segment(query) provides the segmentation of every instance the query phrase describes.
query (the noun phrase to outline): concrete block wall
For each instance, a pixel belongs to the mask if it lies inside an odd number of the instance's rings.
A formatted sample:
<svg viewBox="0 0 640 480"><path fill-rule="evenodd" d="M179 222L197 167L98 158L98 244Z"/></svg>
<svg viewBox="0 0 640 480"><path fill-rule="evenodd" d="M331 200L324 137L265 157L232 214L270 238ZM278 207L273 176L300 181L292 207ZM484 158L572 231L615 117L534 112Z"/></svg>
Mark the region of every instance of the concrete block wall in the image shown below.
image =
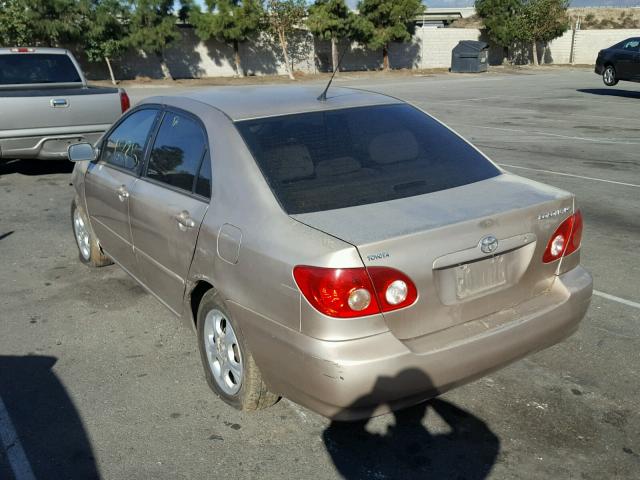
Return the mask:
<svg viewBox="0 0 640 480"><path fill-rule="evenodd" d="M612 29L610 30L580 30L576 32L574 59L575 64L594 64L599 50L609 47L629 37L640 37L640 29Z"/></svg>
<svg viewBox="0 0 640 480"><path fill-rule="evenodd" d="M393 69L405 68L409 69L450 68L452 50L460 40L481 40L489 43L484 33L477 29L464 29L423 27L417 29L411 42L390 45L390 64ZM187 26L181 26L181 39L167 50L166 57L170 69L175 78L192 78L234 75L233 52L229 45L216 41L203 42L198 39L193 29ZM264 35L254 40L242 43L240 47L243 68L248 75L286 74L283 57L279 45ZM301 31L291 43L291 55L295 70L305 73L313 73L330 70L330 42L315 40L310 33ZM600 49L608 47L626 38L640 35L640 29L584 30L576 32L574 43L574 61L578 64L593 64ZM140 77L161 78L159 58L135 51L130 51L121 59L113 63L117 78L124 79ZM382 65L382 52L371 50L353 43L343 59L343 69L352 71L380 69ZM570 64L573 32L568 30L564 35L549 43L543 63ZM80 52L79 58L89 79L108 79L108 72L104 63L90 64ZM491 47L489 54L489 64L502 64L503 53L501 48ZM527 59L530 55L525 49L520 57Z"/></svg>
<svg viewBox="0 0 640 480"><path fill-rule="evenodd" d="M482 32L477 29L435 28L426 27L417 29L414 39L419 39L422 43L422 52L420 68L450 68L451 64L451 53L453 48L462 40L481 40L482 36Z"/></svg>
<svg viewBox="0 0 640 480"><path fill-rule="evenodd" d="M570 64L571 48L573 33L570 29L560 37L557 38L548 44L544 60L544 63L566 64Z"/></svg>

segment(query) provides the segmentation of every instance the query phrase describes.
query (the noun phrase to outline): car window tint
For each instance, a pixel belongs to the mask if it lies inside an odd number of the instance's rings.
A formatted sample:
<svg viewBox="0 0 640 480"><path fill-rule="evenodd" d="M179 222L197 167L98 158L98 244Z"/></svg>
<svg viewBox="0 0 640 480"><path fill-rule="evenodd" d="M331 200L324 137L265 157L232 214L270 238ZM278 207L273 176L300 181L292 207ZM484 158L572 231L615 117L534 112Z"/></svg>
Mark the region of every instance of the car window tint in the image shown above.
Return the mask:
<svg viewBox="0 0 640 480"><path fill-rule="evenodd" d="M167 112L164 117L153 146L150 156L146 174L147 177L178 188L191 192L202 159L206 144L203 130L197 122L185 116L171 112Z"/></svg>
<svg viewBox="0 0 640 480"><path fill-rule="evenodd" d="M197 194L210 199L211 193L211 163L209 154L207 152L204 157L200 169L196 183L195 192Z"/></svg>
<svg viewBox="0 0 640 480"><path fill-rule="evenodd" d="M65 83L77 83L81 82L80 76L69 56L62 54L49 54L18 53L0 55L0 85L17 84Z"/></svg>
<svg viewBox="0 0 640 480"><path fill-rule="evenodd" d="M133 113L119 124L116 128L109 136L104 144L103 150L102 159L109 164L132 171L136 171L138 167L143 160L145 145L157 114L157 110L153 109L144 109Z"/></svg>
<svg viewBox="0 0 640 480"><path fill-rule="evenodd" d="M291 214L328 210L397 199L443 190L475 182L499 175L500 171L475 149L450 130L419 110L406 104L397 104L308 113L237 122L236 125L248 145L274 193L285 210Z"/></svg>
<svg viewBox="0 0 640 480"><path fill-rule="evenodd" d="M624 42L623 48L626 50L630 50L637 51L639 46L640 46L640 40L632 40Z"/></svg>

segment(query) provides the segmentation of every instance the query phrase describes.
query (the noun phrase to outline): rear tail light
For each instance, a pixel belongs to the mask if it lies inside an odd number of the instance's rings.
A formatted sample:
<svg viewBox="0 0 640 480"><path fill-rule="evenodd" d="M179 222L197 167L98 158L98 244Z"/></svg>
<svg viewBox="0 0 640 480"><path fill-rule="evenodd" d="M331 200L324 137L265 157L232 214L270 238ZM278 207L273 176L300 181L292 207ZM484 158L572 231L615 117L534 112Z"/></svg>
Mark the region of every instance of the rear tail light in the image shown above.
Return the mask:
<svg viewBox="0 0 640 480"><path fill-rule="evenodd" d="M544 252L543 259L543 263L549 263L559 259L576 251L580 246L582 236L583 222L581 213L579 210L562 222L551 237Z"/></svg>
<svg viewBox="0 0 640 480"><path fill-rule="evenodd" d="M127 93L125 91L121 91L120 94L121 112L123 113L127 111L130 107L130 100Z"/></svg>
<svg viewBox="0 0 640 480"><path fill-rule="evenodd" d="M16 48L11 48L10 50L11 52L24 53L30 53L35 51L35 49L31 48L23 47L20 47Z"/></svg>
<svg viewBox="0 0 640 480"><path fill-rule="evenodd" d="M327 268L308 266L296 266L293 271L294 278L303 295L315 309L328 316L339 318L349 318L360 317L394 310L408 306L414 303L417 298L417 289L411 280L404 274L397 270L385 267L355 268Z"/></svg>

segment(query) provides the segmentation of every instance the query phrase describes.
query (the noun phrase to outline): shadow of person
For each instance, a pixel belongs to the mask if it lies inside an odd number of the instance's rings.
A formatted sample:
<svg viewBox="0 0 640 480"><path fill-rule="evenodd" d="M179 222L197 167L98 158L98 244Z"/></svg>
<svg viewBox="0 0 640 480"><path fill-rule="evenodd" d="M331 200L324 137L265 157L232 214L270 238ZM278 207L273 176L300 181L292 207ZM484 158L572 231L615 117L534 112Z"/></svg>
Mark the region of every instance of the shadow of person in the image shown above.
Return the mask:
<svg viewBox="0 0 640 480"><path fill-rule="evenodd" d="M93 479L99 477L91 445L79 415L65 388L52 370L57 358L45 356L0 356L0 396L6 412L0 412L5 419L9 419L25 456L15 453L5 455L14 470L24 471L24 456L36 479ZM0 427L8 431L7 425L3 424ZM14 442L10 448L17 448Z"/></svg>
<svg viewBox="0 0 640 480"><path fill-rule="evenodd" d="M352 422L332 421L323 433L323 440L338 472L346 479L456 479L477 480L486 478L495 463L500 447L500 440L483 421L451 403L441 399L433 399L393 413L395 422L387 428L386 433L373 433L368 430L369 418ZM356 408L362 413L374 414L377 408L383 405L379 400L407 381L423 386L428 391L432 384L427 375L416 369L408 369L393 377L380 377L371 392L355 401L346 411ZM438 418L431 420L431 431L425 427L425 420L430 409Z"/></svg>

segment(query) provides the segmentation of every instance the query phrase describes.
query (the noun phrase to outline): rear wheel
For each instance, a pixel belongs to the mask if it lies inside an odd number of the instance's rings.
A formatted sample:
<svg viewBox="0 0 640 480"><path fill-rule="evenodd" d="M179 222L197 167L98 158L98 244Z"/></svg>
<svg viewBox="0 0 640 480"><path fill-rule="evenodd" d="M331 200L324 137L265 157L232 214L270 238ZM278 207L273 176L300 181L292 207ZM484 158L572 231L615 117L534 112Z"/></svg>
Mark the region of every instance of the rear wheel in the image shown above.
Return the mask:
<svg viewBox="0 0 640 480"><path fill-rule="evenodd" d="M615 69L612 65L607 65L604 70L603 73L603 81L605 85L610 86L615 86L618 82Z"/></svg>
<svg viewBox="0 0 640 480"><path fill-rule="evenodd" d="M92 267L99 267L109 265L113 263L110 258L103 253L91 228L86 214L74 199L71 205L71 218L74 235L79 252L79 258L82 263Z"/></svg>
<svg viewBox="0 0 640 480"><path fill-rule="evenodd" d="M277 402L279 397L268 390L257 366L237 324L232 318L219 293L212 289L203 296L198 310L197 325L199 348L207 382L212 390L226 403L240 410L256 410L268 407Z"/></svg>

